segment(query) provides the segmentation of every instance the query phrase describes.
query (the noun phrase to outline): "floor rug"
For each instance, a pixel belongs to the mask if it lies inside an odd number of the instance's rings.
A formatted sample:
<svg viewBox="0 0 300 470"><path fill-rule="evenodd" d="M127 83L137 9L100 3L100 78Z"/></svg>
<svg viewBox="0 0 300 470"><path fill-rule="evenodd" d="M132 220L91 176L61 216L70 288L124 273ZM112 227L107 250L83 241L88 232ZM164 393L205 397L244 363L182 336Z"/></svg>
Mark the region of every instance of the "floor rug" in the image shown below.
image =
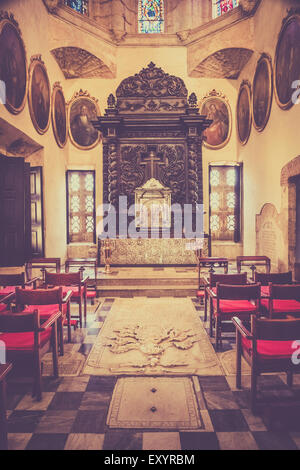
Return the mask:
<svg viewBox="0 0 300 470"><path fill-rule="evenodd" d="M94 375L170 375L174 376L201 375L224 375L216 354L191 300L187 298L147 298L138 297L130 299L116 299L94 344L86 363L83 374Z"/></svg>
<svg viewBox="0 0 300 470"><path fill-rule="evenodd" d="M82 370L83 366L84 366L85 358L82 354L78 353L65 353L64 356L59 356L58 359L59 376L64 377L75 377L79 375ZM42 376L53 376L53 371L52 354L48 352L42 359Z"/></svg>
<svg viewBox="0 0 300 470"><path fill-rule="evenodd" d="M107 419L107 425L112 428L156 429L199 429L203 428L203 422L201 418L193 386L193 381L188 378L178 377L174 378L166 377L132 377L128 378L120 378L117 383L114 391Z"/></svg>
<svg viewBox="0 0 300 470"><path fill-rule="evenodd" d="M218 354L218 357L223 368L226 376L237 374L236 373L236 350L231 350ZM251 370L250 367L244 359L243 357L242 359L242 375L247 375L251 374Z"/></svg>

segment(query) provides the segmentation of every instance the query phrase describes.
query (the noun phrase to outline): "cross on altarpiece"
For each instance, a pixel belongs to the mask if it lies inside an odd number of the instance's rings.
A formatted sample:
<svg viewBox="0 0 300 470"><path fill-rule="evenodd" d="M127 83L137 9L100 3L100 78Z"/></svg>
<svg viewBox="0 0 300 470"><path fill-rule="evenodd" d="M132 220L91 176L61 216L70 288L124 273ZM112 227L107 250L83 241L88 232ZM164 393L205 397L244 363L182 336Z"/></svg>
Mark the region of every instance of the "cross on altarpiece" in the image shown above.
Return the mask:
<svg viewBox="0 0 300 470"><path fill-rule="evenodd" d="M147 153L142 155L142 158L141 165L145 166L145 172L146 180L150 179L151 178L159 179L158 176L158 169L160 165L164 165L164 161L162 161L162 157L158 154L155 147L148 147L148 151Z"/></svg>

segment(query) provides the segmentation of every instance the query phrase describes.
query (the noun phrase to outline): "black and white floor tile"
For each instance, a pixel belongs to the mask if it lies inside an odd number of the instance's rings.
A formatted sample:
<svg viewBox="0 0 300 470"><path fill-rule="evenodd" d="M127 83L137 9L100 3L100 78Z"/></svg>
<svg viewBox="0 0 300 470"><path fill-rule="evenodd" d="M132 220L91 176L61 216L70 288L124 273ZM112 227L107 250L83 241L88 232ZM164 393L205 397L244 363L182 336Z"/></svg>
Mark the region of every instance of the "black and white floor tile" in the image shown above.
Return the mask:
<svg viewBox="0 0 300 470"><path fill-rule="evenodd" d="M45 377L43 381L44 385L43 400L38 403L31 400L31 383L9 382L7 388L8 396L7 404L8 414L9 449L14 450L143 450L226 450L237 449L246 450L269 449L295 450L300 448L300 380L296 376L293 391L286 386L284 375L267 375L260 378L260 397L265 403L258 416L253 416L249 408L249 376L243 376L243 390L236 390L234 376L198 377L205 403L205 410L201 412L205 425L205 430L189 432L174 431L152 432L148 430L112 430L107 427L106 420L111 399L117 378L88 376L53 378ZM113 305L114 299L106 299L89 308L87 324L83 330L73 334L73 347L84 356L88 355L108 313ZM224 342L225 349L235 348L233 331ZM193 298L195 307L203 321L203 307Z"/></svg>

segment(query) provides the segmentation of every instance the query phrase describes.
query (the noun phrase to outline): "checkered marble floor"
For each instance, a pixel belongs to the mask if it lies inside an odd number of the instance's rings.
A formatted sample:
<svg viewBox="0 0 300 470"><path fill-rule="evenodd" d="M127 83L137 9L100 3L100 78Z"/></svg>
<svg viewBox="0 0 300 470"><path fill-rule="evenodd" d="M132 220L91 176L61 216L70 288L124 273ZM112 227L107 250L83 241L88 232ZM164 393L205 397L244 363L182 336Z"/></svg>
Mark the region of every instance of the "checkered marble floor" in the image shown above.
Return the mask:
<svg viewBox="0 0 300 470"><path fill-rule="evenodd" d="M300 448L300 380L296 376L293 391L288 388L283 375L265 375L259 380L260 396L264 403L259 416L253 416L249 408L249 376L243 376L243 390L235 389L235 376L197 377L205 400L201 407L201 413L205 426L201 431L156 432L149 430L111 430L106 425L106 419L112 395L117 378L86 376L60 378L56 380L50 377L45 377L43 399L38 403L31 399L31 383L8 381L8 415L9 449L14 450L143 450L205 450L230 449L253 450L262 449L287 450ZM89 308L87 326L73 334L73 343L66 346L68 351L73 351L88 355L115 299L106 299ZM224 342L224 350L234 349L234 335L231 332ZM203 308L196 299L191 300L203 321Z"/></svg>

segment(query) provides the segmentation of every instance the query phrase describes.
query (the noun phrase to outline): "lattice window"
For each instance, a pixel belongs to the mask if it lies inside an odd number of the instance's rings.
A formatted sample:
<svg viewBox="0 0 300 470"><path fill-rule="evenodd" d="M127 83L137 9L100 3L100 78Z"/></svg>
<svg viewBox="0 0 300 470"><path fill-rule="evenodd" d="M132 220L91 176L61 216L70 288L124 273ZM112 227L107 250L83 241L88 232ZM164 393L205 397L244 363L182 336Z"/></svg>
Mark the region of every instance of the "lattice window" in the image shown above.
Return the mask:
<svg viewBox="0 0 300 470"><path fill-rule="evenodd" d="M210 165L209 176L210 200L210 231L212 240L217 240L240 241L240 204L241 182L241 166L224 166Z"/></svg>
<svg viewBox="0 0 300 470"><path fill-rule="evenodd" d="M68 210L68 243L77 242L95 242L95 175L93 171L67 171L67 188Z"/></svg>
<svg viewBox="0 0 300 470"><path fill-rule="evenodd" d="M239 0L213 0L213 4L212 5L213 9L212 12L213 18L216 18L230 11L239 6Z"/></svg>
<svg viewBox="0 0 300 470"><path fill-rule="evenodd" d="M138 29L139 33L164 33L164 4L163 0L139 0L138 25Z"/></svg>
<svg viewBox="0 0 300 470"><path fill-rule="evenodd" d="M83 15L88 15L89 13L89 1L87 0L64 0L64 4L79 13Z"/></svg>

